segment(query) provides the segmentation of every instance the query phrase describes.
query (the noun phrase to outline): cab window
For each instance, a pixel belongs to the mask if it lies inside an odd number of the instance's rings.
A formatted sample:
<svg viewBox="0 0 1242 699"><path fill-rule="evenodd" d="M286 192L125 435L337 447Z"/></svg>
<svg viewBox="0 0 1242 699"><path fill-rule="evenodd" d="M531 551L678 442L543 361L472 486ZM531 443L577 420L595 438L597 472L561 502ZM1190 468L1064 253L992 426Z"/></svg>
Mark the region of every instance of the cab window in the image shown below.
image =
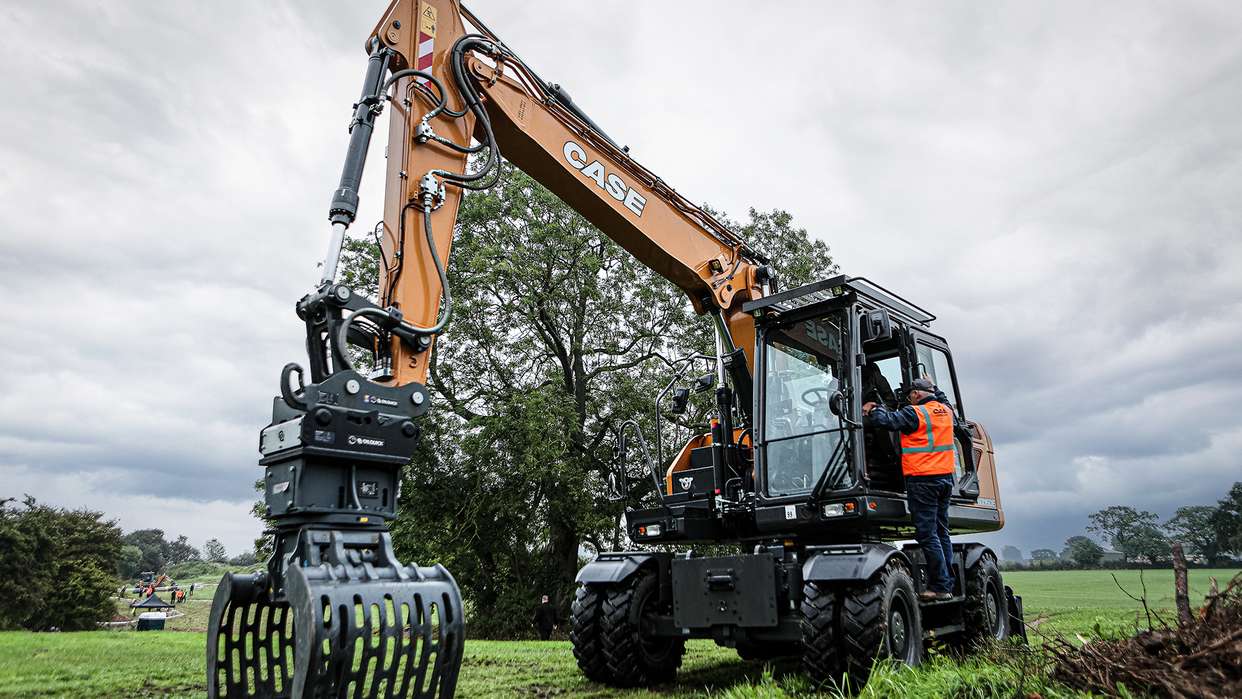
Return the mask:
<svg viewBox="0 0 1242 699"><path fill-rule="evenodd" d="M844 449L837 449L843 436L839 421L829 408L829 399L833 392L840 390L840 378L844 370L845 318L844 313L834 313L823 317L801 321L768 332L766 337L764 428L765 449L764 470L765 491L768 496L782 496L810 492L826 468L833 469L830 483L835 484L848 478Z"/></svg>
<svg viewBox="0 0 1242 699"><path fill-rule="evenodd" d="M931 378L938 388L946 394L956 411L961 415L961 407L956 394L951 366L948 356L943 350L920 343L916 346L919 365L916 375L925 374Z"/></svg>

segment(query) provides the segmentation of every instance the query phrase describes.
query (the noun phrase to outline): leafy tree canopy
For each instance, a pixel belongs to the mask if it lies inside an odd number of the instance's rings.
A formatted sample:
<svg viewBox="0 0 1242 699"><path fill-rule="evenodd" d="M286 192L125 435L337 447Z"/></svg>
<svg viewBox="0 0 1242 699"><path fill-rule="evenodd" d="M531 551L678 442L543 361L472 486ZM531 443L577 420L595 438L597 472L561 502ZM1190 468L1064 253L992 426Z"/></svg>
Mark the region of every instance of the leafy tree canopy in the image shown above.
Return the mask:
<svg viewBox="0 0 1242 699"><path fill-rule="evenodd" d="M71 510L41 505L28 496L16 507L12 498L0 500L0 571L0 628L81 630L94 628L97 622L109 619L114 609L111 598L114 580L112 576L122 552L122 533L113 521L103 521L101 513L84 510Z"/></svg>
<svg viewBox="0 0 1242 699"><path fill-rule="evenodd" d="M1202 556L1209 565L1215 565L1222 549L1222 531L1217 525L1219 511L1217 507L1209 506L1185 506L1177 509L1176 514L1165 524L1165 529L1171 539L1182 542L1187 548L1186 554Z"/></svg>
<svg viewBox="0 0 1242 699"><path fill-rule="evenodd" d="M1153 513L1146 511L1140 511L1128 506L1110 506L1091 515L1088 530L1102 535L1110 542L1114 549L1124 554L1127 560L1133 560L1141 558L1154 562L1165 560L1169 557L1167 541L1159 528L1159 517Z"/></svg>
<svg viewBox="0 0 1242 699"><path fill-rule="evenodd" d="M223 563L228 561L227 551L221 542L218 539L212 538L207 540L204 546L204 554L207 560L212 562Z"/></svg>
<svg viewBox="0 0 1242 699"><path fill-rule="evenodd" d="M1067 538L1065 548L1061 554L1061 559L1072 561L1080 567L1090 567L1098 564L1104 552L1103 548L1093 540L1086 536L1078 535Z"/></svg>

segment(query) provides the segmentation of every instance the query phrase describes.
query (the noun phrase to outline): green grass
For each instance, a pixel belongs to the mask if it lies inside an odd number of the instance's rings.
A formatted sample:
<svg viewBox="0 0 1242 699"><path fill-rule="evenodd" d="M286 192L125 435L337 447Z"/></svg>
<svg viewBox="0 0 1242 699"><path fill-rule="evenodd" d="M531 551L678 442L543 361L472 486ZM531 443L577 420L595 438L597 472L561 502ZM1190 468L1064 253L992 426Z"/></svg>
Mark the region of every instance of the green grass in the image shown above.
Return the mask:
<svg viewBox="0 0 1242 699"><path fill-rule="evenodd" d="M169 622L167 632L100 631L72 633L0 632L0 697L77 697L204 696L205 690L205 630L211 589L179 607L187 616ZM793 664L742 663L731 649L719 648L709 641L691 641L676 684L643 691L620 691L585 681L577 670L568 642L468 641L458 688L461 697L596 697L707 696L728 699L809 696L809 686ZM1004 573L1006 583L1024 597L1028 620L1042 618L1041 633L1090 634L1096 625L1106 632L1131 632L1140 606L1118 589L1108 571L1015 571ZM861 696L873 698L916 696L984 697L1012 693L1024 676L1020 663L991 656L958 661L933 653L923 668L878 670ZM1172 606L1172 578L1170 570L1145 572L1149 604L1164 611ZM1191 571L1192 592L1196 605L1207 590L1209 576L1215 575L1223 586L1236 571ZM1024 689L1048 697L1074 696L1028 673ZM1115 571L1119 582L1135 595L1142 594L1138 571Z"/></svg>
<svg viewBox="0 0 1242 699"><path fill-rule="evenodd" d="M1154 614L1167 621L1175 621L1173 572L1169 570L1115 570L1083 570L1079 571L1008 571L1003 573L1004 582L1023 598L1025 613L1028 623L1040 618L1039 629L1040 634L1088 635L1097 629L1108 636L1133 634L1137 624L1146 629L1147 620L1141 604L1135 601L1119 588L1118 584L1135 597L1146 597L1148 605ZM1194 570L1188 571L1191 605L1198 607L1209 590L1210 578L1215 577L1222 588L1240 571L1236 569Z"/></svg>
<svg viewBox="0 0 1242 699"><path fill-rule="evenodd" d="M85 697L202 696L205 684L205 633L140 633L125 631L93 631L72 633L0 632L0 697Z"/></svg>

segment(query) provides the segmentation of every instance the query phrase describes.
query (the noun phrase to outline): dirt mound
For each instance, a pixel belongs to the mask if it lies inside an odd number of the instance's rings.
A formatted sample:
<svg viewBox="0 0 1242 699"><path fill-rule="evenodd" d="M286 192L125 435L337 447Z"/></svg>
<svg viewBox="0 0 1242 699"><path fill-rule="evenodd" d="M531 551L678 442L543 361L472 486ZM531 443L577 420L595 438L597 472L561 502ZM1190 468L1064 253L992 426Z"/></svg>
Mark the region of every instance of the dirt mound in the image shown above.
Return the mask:
<svg viewBox="0 0 1242 699"><path fill-rule="evenodd" d="M1163 628L1141 632L1131 638L1115 641L1094 641L1077 648L1063 638L1052 642L1047 646L1055 659L1053 678L1074 688L1116 696L1120 685L1131 691L1139 691L1162 697L1203 697L1209 699L1242 697L1242 575L1235 577L1224 592L1209 596L1204 606L1190 622L1177 628Z"/></svg>

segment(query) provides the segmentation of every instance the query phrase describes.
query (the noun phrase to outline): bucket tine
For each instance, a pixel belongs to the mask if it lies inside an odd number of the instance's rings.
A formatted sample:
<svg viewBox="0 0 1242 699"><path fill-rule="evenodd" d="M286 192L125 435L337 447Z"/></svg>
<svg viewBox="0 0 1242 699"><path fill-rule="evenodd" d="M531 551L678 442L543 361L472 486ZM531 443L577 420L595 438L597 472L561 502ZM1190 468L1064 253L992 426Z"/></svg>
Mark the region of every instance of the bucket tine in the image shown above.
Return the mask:
<svg viewBox="0 0 1242 699"><path fill-rule="evenodd" d="M264 588L266 575L260 573L247 575L226 574L216 591L210 617L208 635L208 685L210 697L235 697L282 698L289 697L293 648L293 633L288 604L270 602Z"/></svg>

